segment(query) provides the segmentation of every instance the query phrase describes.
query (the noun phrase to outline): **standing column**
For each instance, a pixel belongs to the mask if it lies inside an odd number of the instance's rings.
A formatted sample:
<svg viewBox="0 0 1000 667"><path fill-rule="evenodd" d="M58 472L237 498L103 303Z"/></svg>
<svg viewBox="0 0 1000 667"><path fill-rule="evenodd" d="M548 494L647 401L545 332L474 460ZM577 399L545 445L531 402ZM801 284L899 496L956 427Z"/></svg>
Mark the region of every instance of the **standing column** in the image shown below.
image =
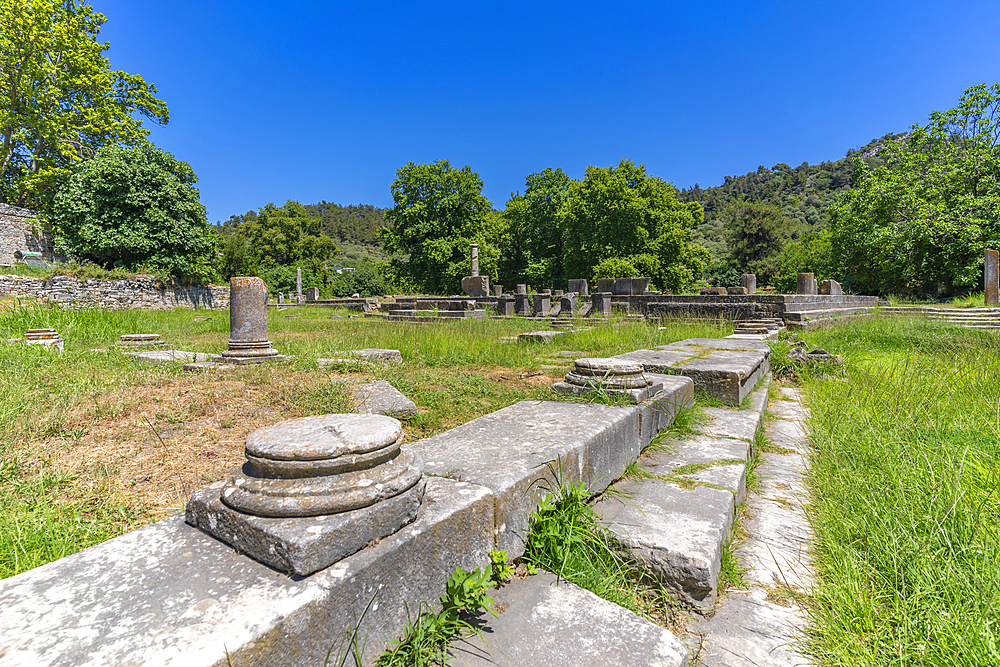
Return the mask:
<svg viewBox="0 0 1000 667"><path fill-rule="evenodd" d="M986 249L985 254L984 281L985 305L990 306L1000 305L1000 273L1000 266L997 265L1000 260L1000 253L994 249Z"/></svg>
<svg viewBox="0 0 1000 667"><path fill-rule="evenodd" d="M473 277L479 276L479 267L478 244L470 244L470 253L471 275Z"/></svg>
<svg viewBox="0 0 1000 667"><path fill-rule="evenodd" d="M814 274L810 272L811 273L797 273L797 294L808 294L813 295L817 293Z"/></svg>
<svg viewBox="0 0 1000 667"><path fill-rule="evenodd" d="M301 268L297 266L296 289L296 294L300 302L303 293L302 290L302 275Z"/></svg>
<svg viewBox="0 0 1000 667"><path fill-rule="evenodd" d="M218 360L226 363L249 364L286 358L272 348L268 336L267 287L263 280L257 277L233 277L230 284L230 320L231 330L228 348Z"/></svg>

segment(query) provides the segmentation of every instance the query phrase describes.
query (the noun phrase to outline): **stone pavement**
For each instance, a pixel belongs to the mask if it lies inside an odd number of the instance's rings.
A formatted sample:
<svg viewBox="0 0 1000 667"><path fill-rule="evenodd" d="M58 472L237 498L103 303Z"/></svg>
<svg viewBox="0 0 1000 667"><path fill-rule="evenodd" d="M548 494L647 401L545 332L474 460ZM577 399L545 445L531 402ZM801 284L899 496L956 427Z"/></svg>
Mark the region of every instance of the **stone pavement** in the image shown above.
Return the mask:
<svg viewBox="0 0 1000 667"><path fill-rule="evenodd" d="M770 408L778 419L764 428L768 442L779 452L761 453L762 463L757 469L761 484L760 492L746 499L749 518L746 527L750 537L738 548L737 557L747 570L745 577L749 590L727 592L711 617L692 622L685 638L699 664L705 667L747 667L765 665L777 667L803 667L814 664L796 650L808 620L795 596L811 589L813 581L809 550L812 533L804 508L808 495L803 479L807 468L808 446L804 424L807 413L797 389L781 388Z"/></svg>

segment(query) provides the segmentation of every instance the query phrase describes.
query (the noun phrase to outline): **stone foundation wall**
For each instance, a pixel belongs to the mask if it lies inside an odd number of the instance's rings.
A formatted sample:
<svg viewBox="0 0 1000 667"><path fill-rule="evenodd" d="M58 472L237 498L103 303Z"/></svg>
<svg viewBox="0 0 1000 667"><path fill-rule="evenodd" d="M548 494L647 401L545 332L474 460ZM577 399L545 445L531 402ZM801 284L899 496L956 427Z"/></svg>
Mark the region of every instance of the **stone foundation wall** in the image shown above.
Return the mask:
<svg viewBox="0 0 1000 667"><path fill-rule="evenodd" d="M229 286L159 286L151 276L137 276L122 280L103 280L93 279L84 281L66 276L57 276L47 280L19 275L0 275L0 294L39 299L44 302L53 303L69 308L98 308L114 310L135 309L157 310L183 307L213 309L226 309L229 304Z"/></svg>
<svg viewBox="0 0 1000 667"><path fill-rule="evenodd" d="M16 252L40 252L46 260L51 260L53 252L52 247L51 235L43 230L36 213L30 210L0 203L0 265L10 266L19 263Z"/></svg>

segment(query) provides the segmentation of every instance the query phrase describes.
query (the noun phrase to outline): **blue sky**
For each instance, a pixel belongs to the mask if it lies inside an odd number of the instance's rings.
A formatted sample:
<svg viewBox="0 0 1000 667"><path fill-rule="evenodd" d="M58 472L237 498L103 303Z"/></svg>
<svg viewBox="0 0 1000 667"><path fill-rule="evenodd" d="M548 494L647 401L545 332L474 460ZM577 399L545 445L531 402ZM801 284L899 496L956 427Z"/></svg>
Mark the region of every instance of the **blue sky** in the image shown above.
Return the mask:
<svg viewBox="0 0 1000 667"><path fill-rule="evenodd" d="M1000 82L1000 2L981 0L958 2L693 2L543 3L397 2L375 3L173 0L169 3L128 0L91 0L94 7L108 17L100 38L109 41L111 65L155 83L172 116L168 126L153 126L152 141L194 167L211 222L287 199L391 206L390 184L402 164L448 158L455 166L469 165L483 178L485 195L501 209L512 191L523 190L525 175L552 166L580 178L589 164L605 166L630 158L679 187L710 186L763 165L813 163L837 158L879 136L925 121L932 110L951 108L968 85Z"/></svg>

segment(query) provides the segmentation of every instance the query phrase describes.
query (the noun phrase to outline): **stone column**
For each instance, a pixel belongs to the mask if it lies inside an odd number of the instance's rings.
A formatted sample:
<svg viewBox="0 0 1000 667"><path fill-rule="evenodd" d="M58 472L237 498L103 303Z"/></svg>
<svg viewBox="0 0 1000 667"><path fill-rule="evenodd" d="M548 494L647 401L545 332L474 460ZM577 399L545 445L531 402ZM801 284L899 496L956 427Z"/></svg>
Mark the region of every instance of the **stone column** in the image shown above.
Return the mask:
<svg viewBox="0 0 1000 667"><path fill-rule="evenodd" d="M520 295L524 295L527 293L526 290L526 284L517 284L515 288L515 294Z"/></svg>
<svg viewBox="0 0 1000 667"><path fill-rule="evenodd" d="M595 315L607 316L611 314L611 292L596 292L591 294L592 307L590 313L591 315Z"/></svg>
<svg viewBox="0 0 1000 667"><path fill-rule="evenodd" d="M263 280L257 277L233 277L230 283L230 322L231 330L228 348L218 360L226 363L249 364L285 358L272 348L268 336L267 287Z"/></svg>
<svg viewBox="0 0 1000 667"><path fill-rule="evenodd" d="M296 293L297 297L302 297L303 292L302 287L302 272L300 267L297 267L296 288Z"/></svg>
<svg viewBox="0 0 1000 667"><path fill-rule="evenodd" d="M493 286L494 296L498 297L502 296L503 292L503 288L502 285L495 285Z"/></svg>
<svg viewBox="0 0 1000 667"><path fill-rule="evenodd" d="M816 285L813 273L797 273L797 294L817 294Z"/></svg>
<svg viewBox="0 0 1000 667"><path fill-rule="evenodd" d="M741 279L741 286L745 288L747 294L756 294L756 274L742 274Z"/></svg>
<svg viewBox="0 0 1000 667"><path fill-rule="evenodd" d="M994 249L986 249L985 254L984 281L985 305L990 306L1000 305L1000 276L1000 253Z"/></svg>
<svg viewBox="0 0 1000 667"><path fill-rule="evenodd" d="M533 296L533 306L532 315L536 317L545 317L551 309L551 295L547 294L537 294Z"/></svg>
<svg viewBox="0 0 1000 667"><path fill-rule="evenodd" d="M478 244L470 244L470 253L471 275L473 277L479 276L479 269Z"/></svg>

